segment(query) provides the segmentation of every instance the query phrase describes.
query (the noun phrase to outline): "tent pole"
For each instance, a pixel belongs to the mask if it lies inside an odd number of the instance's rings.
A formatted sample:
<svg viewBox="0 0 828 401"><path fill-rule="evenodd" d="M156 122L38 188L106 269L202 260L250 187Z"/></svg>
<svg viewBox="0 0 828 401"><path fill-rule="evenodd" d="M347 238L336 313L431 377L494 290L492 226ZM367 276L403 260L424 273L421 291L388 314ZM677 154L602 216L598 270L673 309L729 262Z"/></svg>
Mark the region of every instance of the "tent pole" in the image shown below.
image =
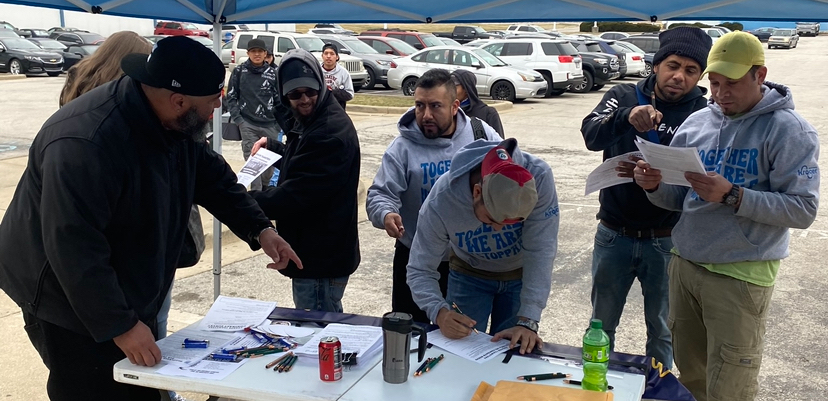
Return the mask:
<svg viewBox="0 0 828 401"><path fill-rule="evenodd" d="M217 218L213 217L213 266L214 288L214 300L220 295L221 279L221 260L222 224ZM220 106L214 110L213 117L213 149L216 153L221 154L222 140L222 107ZM222 36L222 24L217 21L213 23L213 49L217 56L221 59Z"/></svg>

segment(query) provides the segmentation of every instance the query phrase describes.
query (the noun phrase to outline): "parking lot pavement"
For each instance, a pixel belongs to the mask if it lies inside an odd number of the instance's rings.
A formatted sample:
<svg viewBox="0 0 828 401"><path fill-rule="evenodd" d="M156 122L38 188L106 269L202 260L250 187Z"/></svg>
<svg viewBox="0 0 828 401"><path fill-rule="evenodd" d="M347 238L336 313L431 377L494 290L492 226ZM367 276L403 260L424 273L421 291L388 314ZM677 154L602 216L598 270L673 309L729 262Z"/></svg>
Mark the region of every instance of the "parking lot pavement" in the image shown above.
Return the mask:
<svg viewBox="0 0 828 401"><path fill-rule="evenodd" d="M541 334L546 341L577 345L590 317L590 264L598 203L597 194L583 196L586 175L601 162L601 154L586 150L579 131L581 121L600 100L610 85L600 91L583 94L568 94L548 99L528 99L501 114L507 136L517 138L522 149L542 157L553 168L561 209L561 222L551 295L541 323ZM828 382L825 376L823 355L828 351L828 327L826 294L828 274L821 259L828 243L828 221L824 207L812 226L805 230L791 230L791 255L782 263L769 313L766 344L760 378L760 401L821 399ZM828 80L821 67L828 62L828 36L803 39L795 50L767 50L768 79L791 86L798 111L824 135L828 129L828 117L823 106ZM344 301L345 311L379 316L390 308L391 264L393 241L381 230L373 228L361 209L360 229L361 265L349 282ZM22 153L42 123L57 107L57 95L62 79L54 78L0 82L0 140L0 144L16 140ZM8 400L44 399L45 370L27 340L14 306L0 302L0 334L5 334L16 357L0 364L0 394ZM224 295L274 300L283 306L292 306L289 281L278 273L264 269L265 257L250 253L250 257L224 266L221 285ZM396 123L399 116L353 113L352 117L358 129L362 154L361 179L370 185L387 145L397 135ZM183 324L206 313L212 301L213 276L206 270L202 273L179 276L175 283L173 303L173 324ZM643 354L646 336L640 290L634 285L617 334L617 350ZM225 143L225 156L234 160L241 157L238 143ZM0 201L8 201L12 189L2 188ZM821 155L825 163L825 140L823 135ZM0 151L0 166L6 156ZM631 84L637 79L624 79Z"/></svg>

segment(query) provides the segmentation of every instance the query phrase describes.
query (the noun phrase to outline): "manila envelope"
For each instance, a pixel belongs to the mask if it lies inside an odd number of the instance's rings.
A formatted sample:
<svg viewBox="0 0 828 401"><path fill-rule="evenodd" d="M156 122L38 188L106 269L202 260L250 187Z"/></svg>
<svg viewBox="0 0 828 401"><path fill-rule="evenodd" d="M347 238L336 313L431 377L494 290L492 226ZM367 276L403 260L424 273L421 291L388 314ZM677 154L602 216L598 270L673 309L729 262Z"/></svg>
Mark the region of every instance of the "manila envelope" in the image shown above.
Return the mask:
<svg viewBox="0 0 828 401"><path fill-rule="evenodd" d="M470 401L510 401L514 400L529 401L613 401L613 394L610 392L601 392L589 391L574 387L566 387L545 385L523 382L500 381L494 386L482 381Z"/></svg>

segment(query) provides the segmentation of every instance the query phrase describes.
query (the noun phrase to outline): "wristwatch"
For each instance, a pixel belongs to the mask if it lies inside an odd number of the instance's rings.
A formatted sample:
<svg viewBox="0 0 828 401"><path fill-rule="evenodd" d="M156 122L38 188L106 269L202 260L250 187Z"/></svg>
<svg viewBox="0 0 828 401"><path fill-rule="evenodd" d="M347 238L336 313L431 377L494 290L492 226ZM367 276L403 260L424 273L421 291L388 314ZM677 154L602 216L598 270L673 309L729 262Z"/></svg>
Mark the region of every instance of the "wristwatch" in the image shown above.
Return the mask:
<svg viewBox="0 0 828 401"><path fill-rule="evenodd" d="M740 194L740 188L737 184L733 184L729 192L725 193L722 199L721 203L731 207L736 206L739 200Z"/></svg>
<svg viewBox="0 0 828 401"><path fill-rule="evenodd" d="M521 326L526 328L536 333L537 333L539 328L539 324L538 322L531 319L525 318L519 318L516 324L516 326Z"/></svg>

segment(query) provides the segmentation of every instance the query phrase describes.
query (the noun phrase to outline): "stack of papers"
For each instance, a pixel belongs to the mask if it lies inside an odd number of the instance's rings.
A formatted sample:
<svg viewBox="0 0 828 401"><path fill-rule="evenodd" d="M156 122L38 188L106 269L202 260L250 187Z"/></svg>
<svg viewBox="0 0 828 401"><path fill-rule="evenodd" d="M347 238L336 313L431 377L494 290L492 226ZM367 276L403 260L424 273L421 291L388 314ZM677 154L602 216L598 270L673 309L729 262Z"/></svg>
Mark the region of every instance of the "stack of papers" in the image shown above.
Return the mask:
<svg viewBox="0 0 828 401"><path fill-rule="evenodd" d="M382 328L373 326L349 325L332 323L327 325L325 328L318 332L304 345L293 351L297 354L309 356L318 357L318 347L321 339L330 336L334 336L338 338L342 345L342 353L347 353L356 352L358 357L363 360L370 358L377 354L382 348Z"/></svg>
<svg viewBox="0 0 828 401"><path fill-rule="evenodd" d="M240 331L252 326L258 326L264 322L276 306L276 302L261 301L248 299L219 296L214 302L207 314L202 320L198 328L207 331L220 331L231 332Z"/></svg>
<svg viewBox="0 0 828 401"><path fill-rule="evenodd" d="M428 342L449 352L468 360L478 363L483 363L495 358L509 349L510 341L503 339L493 342L491 335L484 333L472 333L468 336L458 339L450 339L446 337L438 329L428 333Z"/></svg>

